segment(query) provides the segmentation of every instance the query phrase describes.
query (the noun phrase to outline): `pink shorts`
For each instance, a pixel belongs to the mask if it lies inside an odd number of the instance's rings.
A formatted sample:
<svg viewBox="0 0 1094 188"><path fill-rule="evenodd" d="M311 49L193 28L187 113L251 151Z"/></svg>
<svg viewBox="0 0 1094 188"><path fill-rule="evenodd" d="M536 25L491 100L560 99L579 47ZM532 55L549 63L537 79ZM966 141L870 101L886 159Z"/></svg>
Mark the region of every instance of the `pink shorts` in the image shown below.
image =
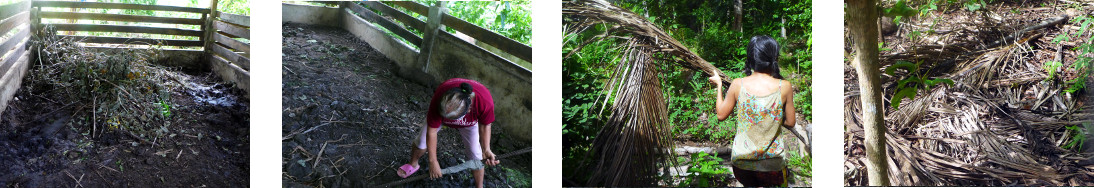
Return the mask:
<svg viewBox="0 0 1094 188"><path fill-rule="evenodd" d="M480 145L479 138L479 132L478 127L480 126L476 123L475 125L467 127L461 128L453 128L458 130L466 147L465 154L472 160L482 160L482 149ZM428 126L423 124L420 137L417 146L420 149L427 149L427 136ZM438 131L442 128L438 128L437 131Z"/></svg>

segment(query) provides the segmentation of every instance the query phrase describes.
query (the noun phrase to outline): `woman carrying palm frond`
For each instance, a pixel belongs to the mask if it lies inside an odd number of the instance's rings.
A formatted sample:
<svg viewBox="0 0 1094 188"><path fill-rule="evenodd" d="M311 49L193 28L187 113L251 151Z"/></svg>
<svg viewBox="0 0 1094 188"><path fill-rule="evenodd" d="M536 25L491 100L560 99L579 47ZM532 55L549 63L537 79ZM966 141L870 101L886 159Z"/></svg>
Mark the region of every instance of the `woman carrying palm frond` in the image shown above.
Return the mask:
<svg viewBox="0 0 1094 188"><path fill-rule="evenodd" d="M793 101L793 90L790 83L780 75L777 61L779 53L778 43L773 38L766 36L753 36L748 44L745 73L749 76L733 80L727 92L731 97L723 97L722 88L722 79L717 73L708 79L716 85L716 111L719 120L724 120L728 118L732 110L737 109L737 125L736 136L733 141L731 163L733 167L733 172L739 182L748 187L765 186L787 186L787 163L784 159L785 143L778 140L778 136L781 131L780 125L792 129L794 125L796 112Z"/></svg>

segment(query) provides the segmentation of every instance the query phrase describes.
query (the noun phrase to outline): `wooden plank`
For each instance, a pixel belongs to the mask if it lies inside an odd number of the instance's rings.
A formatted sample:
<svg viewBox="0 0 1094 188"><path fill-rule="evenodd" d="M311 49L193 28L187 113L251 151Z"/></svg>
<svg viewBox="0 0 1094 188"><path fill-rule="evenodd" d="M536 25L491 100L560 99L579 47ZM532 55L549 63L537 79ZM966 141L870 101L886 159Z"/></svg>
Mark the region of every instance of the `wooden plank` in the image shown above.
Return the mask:
<svg viewBox="0 0 1094 188"><path fill-rule="evenodd" d="M105 9L127 9L142 10L165 11L187 12L196 13L210 13L209 9L204 8L158 5L145 5L137 4L115 3L89 2L63 1L33 1L33 7L50 7L73 8L82 8Z"/></svg>
<svg viewBox="0 0 1094 188"><path fill-rule="evenodd" d="M19 32L0 44L0 53L4 53L13 48L18 44L22 42L29 37L30 30L25 28Z"/></svg>
<svg viewBox="0 0 1094 188"><path fill-rule="evenodd" d="M25 46L21 48L16 48L10 52L4 52L10 55L6 60L0 61L3 64L0 64L0 70L6 71L16 63L16 61L26 56L26 52L27 50L26 45L30 40L27 38L20 41L17 46ZM0 53L0 56L6 55L4 53Z"/></svg>
<svg viewBox="0 0 1094 188"><path fill-rule="evenodd" d="M215 25L214 29L227 34L237 37L250 39L249 33L250 35L250 33L248 29L232 24L217 20L216 22L215 20Z"/></svg>
<svg viewBox="0 0 1094 188"><path fill-rule="evenodd" d="M249 59L230 50L220 45L211 45L211 49L214 53L235 64L239 65L246 70L249 70Z"/></svg>
<svg viewBox="0 0 1094 188"><path fill-rule="evenodd" d="M0 113L5 110L9 103L16 93L16 92L21 86L23 78L28 69L28 64L30 58L27 56L23 56L14 63L15 64L14 68L8 70L3 73L3 77L0 77L0 99Z"/></svg>
<svg viewBox="0 0 1094 188"><path fill-rule="evenodd" d="M4 19L16 14L24 12L29 11L30 5L30 0L22 0L22 1L15 3L0 6L0 19Z"/></svg>
<svg viewBox="0 0 1094 188"><path fill-rule="evenodd" d="M424 21L420 20L409 15L403 12L397 10L391 7L381 3L373 1L366 1L362 3L366 4L365 5L377 10L381 13L386 16L390 16L395 19L413 28L423 31L427 29ZM352 2L345 3L349 5L346 7L360 14L364 15L363 11L364 12L371 12L360 5ZM372 12L374 14L376 12Z"/></svg>
<svg viewBox="0 0 1094 188"><path fill-rule="evenodd" d="M204 42L197 40L184 40L162 39L140 38L111 37L88 36L57 35L63 37L70 37L80 42L87 43L117 44L149 45L153 45L178 46L202 46Z"/></svg>
<svg viewBox="0 0 1094 188"><path fill-rule="evenodd" d="M200 19L181 18L169 17L143 16L137 15L114 14L94 13L59 12L43 12L39 12L40 18L67 19L92 20L117 21L130 22L141 22L160 23L175 24L198 25L202 24L204 20Z"/></svg>
<svg viewBox="0 0 1094 188"><path fill-rule="evenodd" d="M243 26L249 28L250 26L249 22L250 20L249 16L240 15L227 13L218 11L218 17L223 21L234 24Z"/></svg>
<svg viewBox="0 0 1094 188"><path fill-rule="evenodd" d="M235 50L243 52L249 54L250 52L249 44L233 39L227 36L223 35L219 33L215 33L213 38L214 40L215 41L223 45Z"/></svg>
<svg viewBox="0 0 1094 188"><path fill-rule="evenodd" d="M427 15L428 13L428 6L411 1L389 1L385 3L388 3L405 8L420 15Z"/></svg>
<svg viewBox="0 0 1094 188"><path fill-rule="evenodd" d="M50 24L41 24L47 26L51 25L55 27L57 31L80 31L103 32L114 32L137 33L164 34L169 35L192 36L200 36L204 33L200 30L184 29L138 26L116 25L83 24L74 24L52 23Z"/></svg>
<svg viewBox="0 0 1094 188"><path fill-rule="evenodd" d="M452 15L444 14L443 23L447 26L478 40L495 47L524 60L532 63L532 48L528 46L491 31L480 27L460 19L450 16Z"/></svg>
<svg viewBox="0 0 1094 188"><path fill-rule="evenodd" d="M28 22L29 20L29 11L24 12L11 17L5 20L0 21L0 36L1 36L9 32L14 28Z"/></svg>
<svg viewBox="0 0 1094 188"><path fill-rule="evenodd" d="M409 41L416 46L421 46L422 38L390 21L373 12L366 9L358 5L350 3L351 4L348 8L357 12L361 15L361 17L373 23L376 23L390 31L395 34Z"/></svg>
<svg viewBox="0 0 1094 188"><path fill-rule="evenodd" d="M249 72L230 62L218 56L212 56L210 61L212 72L216 73L221 79L226 81L230 83L234 83L236 87L247 91L247 97L249 97Z"/></svg>

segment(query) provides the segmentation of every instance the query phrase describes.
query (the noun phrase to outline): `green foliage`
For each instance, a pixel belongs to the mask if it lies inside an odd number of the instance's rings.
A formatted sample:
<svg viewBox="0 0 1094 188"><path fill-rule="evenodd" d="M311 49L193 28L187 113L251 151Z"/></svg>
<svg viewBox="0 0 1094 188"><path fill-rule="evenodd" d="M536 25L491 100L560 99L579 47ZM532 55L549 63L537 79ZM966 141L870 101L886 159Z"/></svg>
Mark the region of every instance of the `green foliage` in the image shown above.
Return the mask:
<svg viewBox="0 0 1094 188"><path fill-rule="evenodd" d="M1062 63L1055 61L1047 61L1042 68L1044 69L1048 72L1048 76L1045 80L1051 80L1055 78L1056 72L1057 69L1062 66Z"/></svg>
<svg viewBox="0 0 1094 188"><path fill-rule="evenodd" d="M811 155L806 155L803 157L796 151L787 151L787 161L789 166L797 167L793 170L797 170L806 176L811 177L811 166L812 162L811 159Z"/></svg>
<svg viewBox="0 0 1094 188"><path fill-rule="evenodd" d="M927 90L936 85L941 83L945 83L949 85L954 85L953 81L949 79L935 78L928 78L926 73L919 74L919 67L922 62L914 63L903 61L898 61L897 63L886 68L885 73L892 76L897 76L894 70L901 69L905 70L909 73L908 77L898 81L897 84L896 91L890 102L891 106L895 109L898 109L903 98L914 99L920 89Z"/></svg>
<svg viewBox="0 0 1094 188"><path fill-rule="evenodd" d="M217 10L223 12L234 14L243 15L250 15L249 0L219 0L217 6Z"/></svg>
<svg viewBox="0 0 1094 188"><path fill-rule="evenodd" d="M161 99L161 101L156 103L155 103L159 108L158 110L162 116L162 117L167 118L169 118L171 114L171 107L170 102L164 99Z"/></svg>
<svg viewBox="0 0 1094 188"><path fill-rule="evenodd" d="M516 41L531 46L532 27L531 10L531 0L514 0L512 1L452 1L447 3L448 14L489 30ZM413 0L416 2L431 7L436 0ZM417 15L419 19L426 20L425 16L416 14L399 7L399 9L412 15ZM451 28L447 28L447 32L457 32Z"/></svg>
<svg viewBox="0 0 1094 188"><path fill-rule="evenodd" d="M1090 76L1092 70L1091 66L1094 59L1091 55L1094 54L1094 43L1086 42L1078 45L1075 49L1078 53L1077 60L1070 66L1077 70L1079 74L1077 78L1066 82L1071 85L1064 91L1071 93L1083 89L1086 83L1086 79ZM1074 37L1078 38L1090 31L1091 22L1094 22L1094 16L1085 15L1074 18L1073 22L1080 23L1080 28L1076 33ZM1084 41L1090 41L1094 40L1094 34L1092 34Z"/></svg>
<svg viewBox="0 0 1094 188"><path fill-rule="evenodd" d="M1085 140L1086 140L1085 135L1086 137L1085 131L1077 125L1072 125L1065 127L1068 132L1070 132L1071 136L1070 142L1062 147L1062 148L1066 149L1070 149L1081 150ZM1084 126L1090 127L1089 123L1084 123Z"/></svg>
<svg viewBox="0 0 1094 188"><path fill-rule="evenodd" d="M681 185L686 186L711 187L722 186L724 185L716 185L717 182L723 182L729 178L725 175L732 173L727 168L721 164L724 159L718 158L716 154L710 154L702 152L692 154L689 162L687 171L689 174L687 178L682 181Z"/></svg>
<svg viewBox="0 0 1094 188"><path fill-rule="evenodd" d="M709 140L717 142L728 141L734 136L736 123L734 118L730 118L724 121L718 122L716 114L712 111L715 107L715 91L711 89L713 86L706 82L706 77L702 77L701 74L693 73L690 79L672 79L683 77L684 71L677 71L671 73L663 74L662 79L666 80L663 86L664 93L669 101L668 105L669 113L669 121L672 125L674 134L679 135L691 135L693 139Z"/></svg>

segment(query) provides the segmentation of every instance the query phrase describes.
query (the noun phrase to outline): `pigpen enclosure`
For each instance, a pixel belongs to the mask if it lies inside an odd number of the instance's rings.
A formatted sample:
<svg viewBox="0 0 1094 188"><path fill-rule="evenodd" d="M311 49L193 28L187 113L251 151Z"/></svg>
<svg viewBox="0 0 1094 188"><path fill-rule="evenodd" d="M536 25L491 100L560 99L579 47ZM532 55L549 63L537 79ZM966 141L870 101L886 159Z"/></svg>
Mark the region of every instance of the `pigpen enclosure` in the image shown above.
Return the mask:
<svg viewBox="0 0 1094 188"><path fill-rule="evenodd" d="M0 180L0 185L11 187L51 187L72 186L95 187L148 187L160 185L230 187L240 187L249 184L249 16L217 11L218 0L191 2L189 6L73 1L21 1L0 2L0 119Z"/></svg>
<svg viewBox="0 0 1094 188"><path fill-rule="evenodd" d="M531 146L531 47L446 13L444 4L428 6L412 2L367 2L285 2L282 6L283 145L283 185L287 187L450 186L473 186L474 181L469 171L447 174L439 180L411 181L415 178L403 179L396 175L396 169L409 161L411 148L418 137L434 88L443 81L452 78L465 78L478 81L488 88L494 100L496 120L493 124L492 149L501 159L501 165L486 168L485 187L529 187L531 182L531 155L527 155ZM454 129L443 128L438 135L438 160L442 169L465 162L464 145ZM413 175L420 176L427 174L428 167L424 167Z"/></svg>

